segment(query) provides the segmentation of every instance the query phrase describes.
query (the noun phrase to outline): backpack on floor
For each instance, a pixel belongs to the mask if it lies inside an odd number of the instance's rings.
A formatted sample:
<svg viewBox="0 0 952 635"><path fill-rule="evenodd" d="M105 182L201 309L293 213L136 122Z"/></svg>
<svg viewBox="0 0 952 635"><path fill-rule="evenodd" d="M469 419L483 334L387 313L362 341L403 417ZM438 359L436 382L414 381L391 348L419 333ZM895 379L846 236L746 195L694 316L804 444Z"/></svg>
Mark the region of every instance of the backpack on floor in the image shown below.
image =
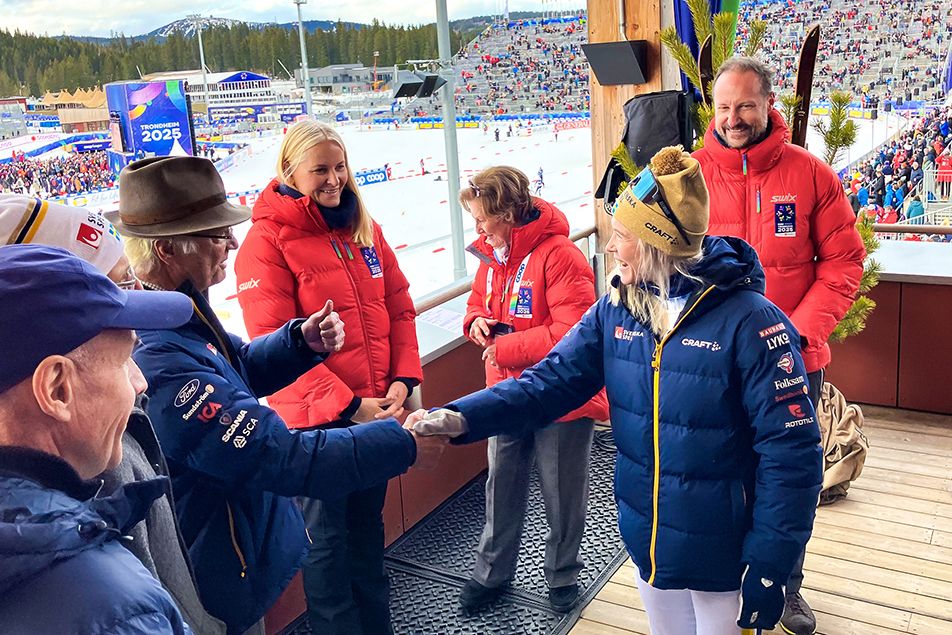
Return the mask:
<svg viewBox="0 0 952 635"><path fill-rule="evenodd" d="M864 419L862 411L857 405L847 403L845 397L831 383L827 382L822 387L820 401L816 410L821 430L821 445L823 449L824 461L823 481L819 504L826 505L846 497L851 482L861 475L869 447L869 442L862 429Z"/></svg>

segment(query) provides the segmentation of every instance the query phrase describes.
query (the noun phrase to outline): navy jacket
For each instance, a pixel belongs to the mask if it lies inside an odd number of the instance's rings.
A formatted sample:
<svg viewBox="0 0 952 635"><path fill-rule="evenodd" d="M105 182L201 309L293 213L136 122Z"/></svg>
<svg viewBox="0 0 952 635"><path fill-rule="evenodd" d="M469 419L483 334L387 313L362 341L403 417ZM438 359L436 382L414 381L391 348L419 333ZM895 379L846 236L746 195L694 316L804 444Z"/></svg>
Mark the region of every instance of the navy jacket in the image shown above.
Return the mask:
<svg viewBox="0 0 952 635"><path fill-rule="evenodd" d="M470 431L455 442L468 442L503 432L512 434L538 427L579 406L606 385L617 452L615 488L622 537L644 580L658 588L727 591L738 589L744 563L755 563L785 581L810 535L822 477L819 427L809 398L798 335L788 318L763 296L764 275L753 249L741 239L706 237L703 246L705 257L692 273L704 282L691 296L675 327L660 341L622 305L603 296L541 362L520 376L459 400L448 406L465 414Z"/></svg>
<svg viewBox="0 0 952 635"><path fill-rule="evenodd" d="M117 540L144 518L153 501L165 493L169 481L163 478L126 485L107 498L96 497L102 481L82 481L73 469L60 458L25 448L0 447L0 631L6 634L68 633L73 634L191 634L170 596L132 553Z"/></svg>
<svg viewBox="0 0 952 635"><path fill-rule="evenodd" d="M257 622L280 595L298 569L306 549L306 536L301 513L291 497L333 498L383 482L407 470L416 458L416 447L411 435L393 420L326 431L292 433L275 412L257 401L286 386L325 357L312 352L300 337L299 319L248 344L225 332L203 297L188 286L179 289L191 296L196 309L191 322L174 330L138 331L142 344L133 355L149 383L148 411L168 464L181 530L189 550L202 600L211 614L225 622L230 633L241 633Z"/></svg>

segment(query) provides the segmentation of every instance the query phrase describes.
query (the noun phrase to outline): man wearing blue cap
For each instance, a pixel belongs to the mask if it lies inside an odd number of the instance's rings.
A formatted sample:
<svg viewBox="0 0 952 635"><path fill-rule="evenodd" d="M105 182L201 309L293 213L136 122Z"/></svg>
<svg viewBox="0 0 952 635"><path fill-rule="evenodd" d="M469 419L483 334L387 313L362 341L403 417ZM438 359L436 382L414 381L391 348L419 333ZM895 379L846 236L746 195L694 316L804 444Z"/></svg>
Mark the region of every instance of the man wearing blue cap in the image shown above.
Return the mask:
<svg viewBox="0 0 952 635"><path fill-rule="evenodd" d="M122 435L137 395L146 391L146 382L130 355L136 339L134 329L169 329L185 323L193 313L190 301L178 294L121 290L91 265L61 249L32 245L0 246L0 365L0 624L5 633L191 633L167 592L119 541L144 518L153 502L165 493L169 479L159 478L126 485L107 498L98 496L102 481L93 477L118 465L122 457Z"/></svg>

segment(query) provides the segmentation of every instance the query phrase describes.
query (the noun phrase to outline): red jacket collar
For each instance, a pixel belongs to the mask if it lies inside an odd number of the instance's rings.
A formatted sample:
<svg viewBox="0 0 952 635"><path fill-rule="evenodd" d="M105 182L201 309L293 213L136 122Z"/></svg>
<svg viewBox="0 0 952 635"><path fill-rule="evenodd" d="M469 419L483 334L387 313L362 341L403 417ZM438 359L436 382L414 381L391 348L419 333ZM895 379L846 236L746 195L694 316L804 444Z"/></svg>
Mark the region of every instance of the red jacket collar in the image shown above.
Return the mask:
<svg viewBox="0 0 952 635"><path fill-rule="evenodd" d="M314 233L331 231L311 197L303 196L296 198L283 194L278 189L280 185L278 179L273 179L260 194L253 208L252 215L252 222L267 219L284 226L290 226L305 231Z"/></svg>
<svg viewBox="0 0 952 635"><path fill-rule="evenodd" d="M513 228L510 237L510 248L508 262L516 262L520 261L546 239L554 235L569 236L569 223L564 214L554 205L540 198L532 197L532 202L539 215L536 219L525 225ZM475 242L471 244L469 250L482 254L487 262L494 263L493 249L481 235Z"/></svg>
<svg viewBox="0 0 952 635"><path fill-rule="evenodd" d="M721 169L734 172L743 173L743 154L747 155L747 171L761 172L769 170L778 162L786 144L789 138L789 130L779 110L773 109L769 112L770 132L766 138L759 142L746 148L740 149L729 148L722 144L715 132L714 120L711 121L704 138L704 149L712 158Z"/></svg>

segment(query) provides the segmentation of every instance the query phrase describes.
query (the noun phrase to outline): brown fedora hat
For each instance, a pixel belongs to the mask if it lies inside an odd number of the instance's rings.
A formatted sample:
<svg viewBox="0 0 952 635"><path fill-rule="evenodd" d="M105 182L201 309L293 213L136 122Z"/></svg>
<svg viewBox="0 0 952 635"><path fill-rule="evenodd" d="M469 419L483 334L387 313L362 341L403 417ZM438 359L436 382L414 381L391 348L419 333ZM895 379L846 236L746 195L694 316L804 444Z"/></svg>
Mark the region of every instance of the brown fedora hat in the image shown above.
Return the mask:
<svg viewBox="0 0 952 635"><path fill-rule="evenodd" d="M229 227L247 221L251 215L250 208L229 204L223 182L213 163L207 159L196 157L153 157L132 162L121 171L119 178L120 205L118 211L105 214L121 235L148 238L171 237Z"/></svg>

